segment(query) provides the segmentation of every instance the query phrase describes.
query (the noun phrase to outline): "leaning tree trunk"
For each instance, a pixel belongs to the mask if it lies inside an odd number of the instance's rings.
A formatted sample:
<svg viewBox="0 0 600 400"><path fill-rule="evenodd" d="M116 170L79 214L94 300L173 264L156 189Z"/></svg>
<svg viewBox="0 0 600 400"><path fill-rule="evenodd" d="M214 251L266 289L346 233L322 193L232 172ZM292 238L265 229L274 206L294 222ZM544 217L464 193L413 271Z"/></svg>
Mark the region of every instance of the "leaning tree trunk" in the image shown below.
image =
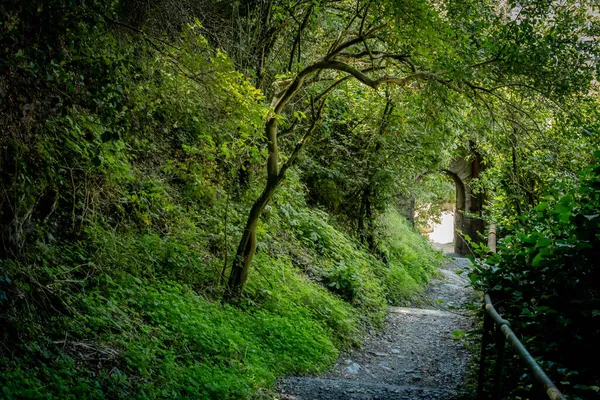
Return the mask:
<svg viewBox="0 0 600 400"><path fill-rule="evenodd" d="M374 217L372 209L372 205L370 197L372 192L370 191L366 194L365 215L367 222L367 231L366 240L368 248L371 253L375 253L376 249L375 232L375 228Z"/></svg>
<svg viewBox="0 0 600 400"><path fill-rule="evenodd" d="M252 259L256 249L256 231L258 222L262 212L271 199L276 188L284 178L286 170L293 164L306 139L312 134L321 115L327 95L341 84L349 79L354 78L376 90L383 84L394 84L403 86L417 79L439 79L436 75L426 72L416 72L411 75L401 78L386 75L380 78L371 78L364 73L376 71L374 67L363 70L358 69L349 64L334 59L346 49L373 37L379 28L374 28L366 32L362 32L358 36L341 43L337 41L323 58L301 70L293 80L277 82L281 90L274 96L272 104L272 114L267 121L265 129L269 149L269 157L267 163L267 183L261 195L253 205L237 250L224 296L224 301L234 303L238 301L248 276ZM314 105L320 102L320 106L311 126L297 144L292 154L279 171L278 166L277 127L277 117L285 107L304 85L305 79L314 74L327 69L343 72L349 75L337 80L321 93L313 99L313 113L315 112Z"/></svg>
<svg viewBox="0 0 600 400"><path fill-rule="evenodd" d="M256 232L259 219L262 212L270 200L278 184L278 182L273 185L268 182L261 195L254 203L249 214L243 234L241 239L234 259L225 294L225 301L235 303L239 300L244 285L247 280L250 267L256 248L257 243L256 238Z"/></svg>
<svg viewBox="0 0 600 400"><path fill-rule="evenodd" d="M265 131L267 135L269 156L267 162L267 182L260 196L253 205L250 211L243 234L236 253L224 297L224 301L234 304L238 302L248 277L251 264L257 246L256 232L259 219L264 209L272 198L276 189L285 178L287 170L294 164L300 151L305 143L315 130L322 114L325 101L323 100L314 116L311 124L297 144L286 162L278 169L278 160L279 154L277 140L277 120L275 114L267 122Z"/></svg>
<svg viewBox="0 0 600 400"><path fill-rule="evenodd" d="M368 248L371 253L374 253L376 249L376 243L375 243L373 214L371 200L372 191L370 186L367 186L363 191L361 197L361 205L359 213L359 233L361 240Z"/></svg>
<svg viewBox="0 0 600 400"><path fill-rule="evenodd" d="M283 178L284 174L279 174L278 167L277 119L273 117L268 120L265 131L269 145L268 150L269 154L267 162L267 182L260 197L255 202L250 211L242 237L241 237L233 263L224 298L226 302L237 303L242 292L244 284L247 280L251 263L257 246L256 236L257 226L261 215L264 209L271 199L275 190Z"/></svg>

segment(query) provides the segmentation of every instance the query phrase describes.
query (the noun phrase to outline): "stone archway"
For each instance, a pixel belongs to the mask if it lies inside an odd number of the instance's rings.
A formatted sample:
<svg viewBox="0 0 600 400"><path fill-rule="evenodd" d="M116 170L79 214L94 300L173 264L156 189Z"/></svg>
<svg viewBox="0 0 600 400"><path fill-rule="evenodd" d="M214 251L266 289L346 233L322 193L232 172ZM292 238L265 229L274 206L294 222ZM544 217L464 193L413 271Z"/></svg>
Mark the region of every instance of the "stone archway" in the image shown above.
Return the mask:
<svg viewBox="0 0 600 400"><path fill-rule="evenodd" d="M454 214L454 252L458 254L466 254L467 246L459 232L459 230L463 230L466 202L466 189L464 184L460 177L455 173L449 170L442 170L454 181L456 188L456 200Z"/></svg>
<svg viewBox="0 0 600 400"><path fill-rule="evenodd" d="M484 241L483 235L485 227L485 221L481 218L483 201L483 195L478 195L474 194L470 183L474 178L478 178L483 168L479 154L474 151L468 152L463 150L460 155L454 159L448 168L442 171L452 178L456 186L456 198L454 228L454 239L455 253L461 255L470 254L469 246L463 238L464 235L468 235L472 241L479 243Z"/></svg>
<svg viewBox="0 0 600 400"><path fill-rule="evenodd" d="M474 195L471 185L471 181L475 178L478 178L484 167L481 163L481 158L476 151L468 151L463 149L460 153L450 164L448 168L441 170L454 181L456 188L456 199L454 217L454 253L461 255L465 255L471 252L468 244L463 238L464 235L468 235L472 241L479 243L484 242L484 237L485 221L481 218L484 195ZM399 205L409 222L414 225L415 201L414 196L399 200ZM415 183L418 183L426 173L416 178Z"/></svg>

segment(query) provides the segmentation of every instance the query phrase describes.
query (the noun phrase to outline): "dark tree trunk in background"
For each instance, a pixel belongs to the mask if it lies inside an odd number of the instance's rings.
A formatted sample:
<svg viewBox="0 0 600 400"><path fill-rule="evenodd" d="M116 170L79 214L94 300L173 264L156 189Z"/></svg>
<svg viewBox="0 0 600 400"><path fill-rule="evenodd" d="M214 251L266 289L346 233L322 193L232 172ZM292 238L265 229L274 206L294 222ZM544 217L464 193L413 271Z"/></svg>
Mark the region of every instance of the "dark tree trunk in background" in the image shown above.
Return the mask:
<svg viewBox="0 0 600 400"><path fill-rule="evenodd" d="M358 219L358 233L362 241L372 253L376 250L376 247L374 233L374 226L372 204L371 199L372 191L369 185L362 191L361 198L361 202Z"/></svg>

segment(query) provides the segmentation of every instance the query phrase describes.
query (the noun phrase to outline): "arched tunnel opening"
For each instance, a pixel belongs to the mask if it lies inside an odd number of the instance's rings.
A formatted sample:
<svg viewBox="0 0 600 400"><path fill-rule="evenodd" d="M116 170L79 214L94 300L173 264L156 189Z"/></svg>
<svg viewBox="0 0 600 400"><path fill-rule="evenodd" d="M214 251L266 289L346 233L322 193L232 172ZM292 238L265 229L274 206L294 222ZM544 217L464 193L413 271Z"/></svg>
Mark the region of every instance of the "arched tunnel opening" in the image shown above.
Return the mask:
<svg viewBox="0 0 600 400"><path fill-rule="evenodd" d="M421 175L416 181L417 184L413 192L414 198L414 219L413 224L422 234L426 234L435 247L451 252L453 251L454 235L454 217L456 206L456 185L450 176L442 172L433 172Z"/></svg>
<svg viewBox="0 0 600 400"><path fill-rule="evenodd" d="M459 175L449 170L443 170L444 174L451 178L455 185L456 191L453 224L454 252L458 254L468 254L468 245L465 241L463 235L463 229L465 218L466 196L466 190L465 185Z"/></svg>
<svg viewBox="0 0 600 400"><path fill-rule="evenodd" d="M435 173L426 173L416 179L418 189L413 193L407 208L407 218L421 231L428 234L432 242L436 242L442 246L436 246L460 255L471 254L471 248L466 236L472 241L478 243L485 240L483 234L486 225L482 217L482 207L484 198L482 194L475 193L471 185L473 179L478 178L481 168L478 157L459 157L447 168ZM435 193L428 197L425 193ZM452 190L452 197L448 194Z"/></svg>

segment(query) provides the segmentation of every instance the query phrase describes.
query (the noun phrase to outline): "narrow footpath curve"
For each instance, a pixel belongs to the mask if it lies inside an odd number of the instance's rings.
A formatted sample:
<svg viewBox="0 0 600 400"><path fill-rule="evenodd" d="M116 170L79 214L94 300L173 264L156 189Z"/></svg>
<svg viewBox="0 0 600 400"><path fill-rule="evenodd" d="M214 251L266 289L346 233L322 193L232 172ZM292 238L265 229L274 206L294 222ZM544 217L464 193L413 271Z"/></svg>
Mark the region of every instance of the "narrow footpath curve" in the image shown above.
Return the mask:
<svg viewBox="0 0 600 400"><path fill-rule="evenodd" d="M279 383L280 399L313 400L370 400L413 399L440 400L459 399L463 397L469 357L462 341L454 338L452 332L459 330L468 331L473 321L461 311L452 309L469 300L472 291L465 287L468 281L464 273L460 275L455 272L470 265L469 259L448 257L440 269L443 278L433 280L427 290L424 308L391 307L385 328L365 340L363 347L342 355L331 372L319 377L288 377Z"/></svg>

